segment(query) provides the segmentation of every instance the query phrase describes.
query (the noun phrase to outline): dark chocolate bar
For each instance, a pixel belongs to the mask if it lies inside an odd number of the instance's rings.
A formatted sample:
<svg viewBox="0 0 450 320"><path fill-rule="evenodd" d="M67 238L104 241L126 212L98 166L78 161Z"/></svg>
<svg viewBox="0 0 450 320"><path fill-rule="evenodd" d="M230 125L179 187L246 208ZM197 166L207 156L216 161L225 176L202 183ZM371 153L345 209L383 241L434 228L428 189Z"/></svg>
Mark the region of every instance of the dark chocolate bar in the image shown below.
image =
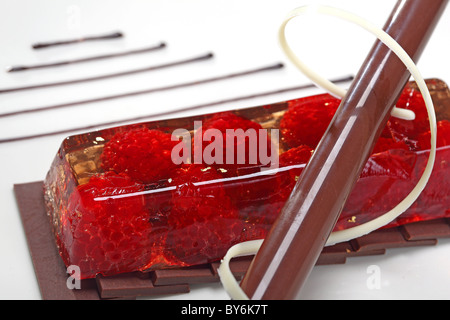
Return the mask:
<svg viewBox="0 0 450 320"><path fill-rule="evenodd" d="M191 284L219 282L219 277L217 272L220 262L191 267L172 269L155 270L148 272L136 272L107 277L99 276L95 279L80 280L80 289L74 288L69 290L71 278L57 250L51 230L51 226L46 212L43 194L43 181L13 185L18 206L40 290L43 300L88 300L111 299L133 299L140 296L150 297L163 295L189 293ZM421 222L412 223L397 227L379 230L361 238L324 248L316 265L344 264L348 258L371 255L382 255L390 248L425 246L434 246L440 238L450 238L450 218L445 218ZM237 258L231 261L230 268L237 279L242 279L252 260L252 256Z"/></svg>

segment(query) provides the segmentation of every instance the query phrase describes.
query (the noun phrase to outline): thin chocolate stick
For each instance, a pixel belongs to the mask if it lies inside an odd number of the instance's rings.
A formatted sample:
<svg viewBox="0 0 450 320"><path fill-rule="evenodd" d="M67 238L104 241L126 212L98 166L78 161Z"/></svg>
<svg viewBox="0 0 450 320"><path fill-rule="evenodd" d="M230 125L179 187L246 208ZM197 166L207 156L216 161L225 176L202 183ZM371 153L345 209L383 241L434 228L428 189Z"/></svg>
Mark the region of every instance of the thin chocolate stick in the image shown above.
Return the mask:
<svg viewBox="0 0 450 320"><path fill-rule="evenodd" d="M90 41L106 40L113 39L121 38L124 36L122 32L115 32L107 34L96 36L87 36L75 39L65 40L50 42L45 42L33 44L32 47L34 49L40 49L45 48L70 44L80 43Z"/></svg>
<svg viewBox="0 0 450 320"><path fill-rule="evenodd" d="M83 78L63 81L47 83L40 84L20 87L10 88L4 89L0 89L0 94L29 90L68 85L86 82L102 80L117 77L126 76L134 74L152 71L175 66L201 61L209 59L213 57L213 53L208 53L196 57L173 62L142 68L136 69L115 73L102 75Z"/></svg>
<svg viewBox="0 0 450 320"><path fill-rule="evenodd" d="M0 114L0 118L2 118L19 115L21 114L34 113L51 110L65 108L85 104L99 102L116 99L152 93L187 87L213 82L249 75L267 71L276 70L284 67L282 63L277 63L275 64L255 69L209 78L167 86L143 90L124 93L112 95L89 99L76 101L54 105L16 111Z"/></svg>
<svg viewBox="0 0 450 320"><path fill-rule="evenodd" d="M368 158L390 115L392 109L410 76L409 72L397 56L382 43L377 41L361 67L327 130L306 167L303 171L291 195L271 229L241 283L241 287L249 298L254 300L295 299L313 268ZM398 2L385 25L385 31L400 44L415 62L423 50L446 4L445 0L426 1L422 0L406 0Z"/></svg>
<svg viewBox="0 0 450 320"><path fill-rule="evenodd" d="M292 87L265 92L231 98L207 103L162 112L130 118L106 122L94 124L94 125L79 127L75 127L62 130L32 135L0 139L0 144L5 143L28 140L61 134L67 134L80 131L85 131L97 129L100 127L105 127L119 125L125 123L130 123L149 119L157 117L166 116L185 111L191 111L222 104L240 101L288 92L316 87L314 84L306 84ZM354 76L346 76L330 80L335 83L341 83L353 80Z"/></svg>
<svg viewBox="0 0 450 320"><path fill-rule="evenodd" d="M22 65L10 66L6 68L6 72L18 72L22 71L38 69L54 67L63 66L73 64L95 61L106 59L121 57L137 54L145 53L150 52L161 49L166 47L166 43L162 42L160 44L138 49L115 53L87 57L69 60L42 64L32 65Z"/></svg>

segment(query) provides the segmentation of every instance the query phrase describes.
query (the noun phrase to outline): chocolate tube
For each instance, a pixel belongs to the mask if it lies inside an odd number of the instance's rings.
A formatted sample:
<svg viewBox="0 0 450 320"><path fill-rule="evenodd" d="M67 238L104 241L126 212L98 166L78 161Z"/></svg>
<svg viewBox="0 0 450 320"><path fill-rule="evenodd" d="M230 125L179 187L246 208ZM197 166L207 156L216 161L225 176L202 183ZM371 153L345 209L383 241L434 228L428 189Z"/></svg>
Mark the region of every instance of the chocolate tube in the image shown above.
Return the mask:
<svg viewBox="0 0 450 320"><path fill-rule="evenodd" d="M346 201L366 162L375 143L386 124L392 109L410 76L406 68L396 55L378 40L372 48L344 98L336 114L309 162L281 213L263 243L241 283L241 287L250 299L295 299L317 260L339 216ZM400 44L413 60L417 61L445 7L447 0L408 0L398 1L384 27L385 31Z"/></svg>

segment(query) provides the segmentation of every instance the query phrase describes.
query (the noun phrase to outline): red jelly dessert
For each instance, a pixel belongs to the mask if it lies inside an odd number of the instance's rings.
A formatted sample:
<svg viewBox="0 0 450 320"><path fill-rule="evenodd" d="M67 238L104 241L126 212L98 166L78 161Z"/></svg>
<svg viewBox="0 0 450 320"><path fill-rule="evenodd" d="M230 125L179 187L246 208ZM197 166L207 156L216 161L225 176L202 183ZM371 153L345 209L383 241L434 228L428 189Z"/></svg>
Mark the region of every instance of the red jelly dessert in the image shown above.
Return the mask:
<svg viewBox="0 0 450 320"><path fill-rule="evenodd" d="M197 265L219 260L234 243L263 238L285 204L339 105L339 101L326 93L279 103L222 113L144 123L102 130L70 137L64 140L45 180L45 199L60 254L65 264L79 266L82 278L94 278L97 274L110 275L127 272ZM378 217L396 206L413 188L422 174L428 158L430 133L424 105L417 87L411 83L406 87L397 104L398 107L414 110L416 118L413 122L391 118L377 143L336 225L335 230L347 229ZM450 91L441 80L427 80L435 106L438 123L438 146L434 171L426 188L412 206L386 228L406 223L450 216ZM178 159L180 147L187 147L189 158ZM172 135L178 129L182 129L187 139ZM234 144L225 144L230 135Z"/></svg>

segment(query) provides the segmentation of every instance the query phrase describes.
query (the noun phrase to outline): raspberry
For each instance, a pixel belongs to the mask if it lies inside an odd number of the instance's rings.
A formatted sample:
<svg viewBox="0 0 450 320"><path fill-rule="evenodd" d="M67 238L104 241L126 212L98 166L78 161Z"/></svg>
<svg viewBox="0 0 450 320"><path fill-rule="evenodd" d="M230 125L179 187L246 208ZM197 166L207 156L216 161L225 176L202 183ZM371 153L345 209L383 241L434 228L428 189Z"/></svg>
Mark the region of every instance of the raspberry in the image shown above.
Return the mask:
<svg viewBox="0 0 450 320"><path fill-rule="evenodd" d="M395 141L394 139L381 136L376 143L372 152L372 154L378 153L386 151L390 149L398 149L409 150L409 148L407 144L403 141Z"/></svg>
<svg viewBox="0 0 450 320"><path fill-rule="evenodd" d="M178 170L171 183L176 187L172 194L172 202L176 213L176 219L168 222L174 225L183 224L187 222L190 223L197 219L207 219L210 217L219 215L225 217L234 217L234 212L231 206L231 202L225 192L224 185L220 180L224 178L220 171L212 167L208 167L193 164L184 166Z"/></svg>
<svg viewBox="0 0 450 320"><path fill-rule="evenodd" d="M258 171L262 163L260 156L260 138L262 126L258 123L236 115L230 112L224 112L215 115L203 123L202 127L198 129L201 135L203 143L200 147L194 138L193 147L194 154L193 158L196 164L196 158L198 154L207 155L210 153L204 151L217 145L212 145L215 140L209 141L205 134L208 129L217 129L222 135L222 143L218 146L222 155L216 155L215 150L211 154L217 161L213 163L207 163L203 157L203 163L209 165L225 169L234 175L239 174L243 174ZM270 156L271 146L271 142L270 137L267 137L267 155ZM244 150L244 155L238 150ZM226 142L232 142L231 145ZM253 142L250 137L254 138Z"/></svg>
<svg viewBox="0 0 450 320"><path fill-rule="evenodd" d="M275 220L280 207L283 205L281 195L283 191L280 187L280 181L277 174L270 174L262 173L254 176L241 176L237 179L229 182L227 191L238 210L240 219L247 222L252 225L263 227L269 227Z"/></svg>
<svg viewBox="0 0 450 320"><path fill-rule="evenodd" d="M414 111L415 115L415 120L406 120L390 117L388 125L394 139L398 141L404 141L414 150L417 146L417 138L423 133L429 131L429 123L428 116L424 101L420 91L408 85L403 91L396 104L397 107Z"/></svg>
<svg viewBox="0 0 450 320"><path fill-rule="evenodd" d="M437 122L437 127L436 146L439 147L450 145L450 121L446 120L442 120ZM431 135L429 130L426 132L421 134L418 138L418 148L421 150L426 150L430 149L431 145L430 141Z"/></svg>
<svg viewBox="0 0 450 320"><path fill-rule="evenodd" d="M364 168L344 207L339 219L334 230L342 230L374 219L389 211L403 199L404 199L414 186L415 182L414 172L418 158L416 153L412 151L397 149L371 155Z"/></svg>
<svg viewBox="0 0 450 320"><path fill-rule="evenodd" d="M315 150L318 143L328 127L339 105L341 100L335 98L328 94L322 94L309 97L288 101L288 109L281 120L280 125L282 140L288 147L296 147L300 145L306 145Z"/></svg>
<svg viewBox="0 0 450 320"><path fill-rule="evenodd" d="M149 221L149 216L145 209L143 196L139 194L132 195L143 190L143 186L135 182L126 175L109 172L91 177L88 183L78 186L76 191L72 193L69 199L67 211L67 216L63 218L63 234L65 246L64 250L68 256L68 264L74 264L80 267L83 278L91 277L98 273L106 275L132 271L140 268L148 261L150 253L150 236L151 227ZM113 200L112 196L119 196Z"/></svg>
<svg viewBox="0 0 450 320"><path fill-rule="evenodd" d="M173 206L168 219L170 229L167 239L167 250L171 251L175 259L186 265L200 264L219 259L225 254L228 247L241 238L244 224L238 218L237 210L233 207L230 197L226 194L223 182L219 181L224 176L215 168L192 164L179 169L177 174L170 183L176 188L172 193L172 200Z"/></svg>
<svg viewBox="0 0 450 320"><path fill-rule="evenodd" d="M301 145L290 149L286 151L281 154L279 160L280 168L290 168L286 171L284 170L279 173L279 179L281 182L281 186L280 186L283 190L283 198L285 202L288 199L301 173L312 155L313 151L309 146Z"/></svg>
<svg viewBox="0 0 450 320"><path fill-rule="evenodd" d="M194 222L178 228L169 232L167 240L167 250L172 252L179 266L189 266L208 263L221 259L226 253L231 246L242 241L242 235L244 231L244 223L237 219L226 219L222 217L213 217L208 220L200 219Z"/></svg>
<svg viewBox="0 0 450 320"><path fill-rule="evenodd" d="M167 178L176 167L171 158L171 153L174 146L180 142L171 140L171 135L158 130L152 130L145 127L127 131L119 132L112 137L105 145L101 157L102 165L105 171L111 170L120 173L126 173L132 178L148 183Z"/></svg>
<svg viewBox="0 0 450 320"><path fill-rule="evenodd" d="M307 146L301 146L291 149L281 154L279 160L280 171L275 174L262 174L249 179L236 182L233 198L235 200L240 211L241 218L255 225L268 230L275 221L293 189L300 174L304 166L308 161L312 153L312 149Z"/></svg>
<svg viewBox="0 0 450 320"><path fill-rule="evenodd" d="M304 145L300 145L300 146L293 148L290 149L282 153L280 156L279 163L280 161L280 167L294 166L297 165L302 164L306 164L309 160L312 154L313 150L308 146Z"/></svg>
<svg viewBox="0 0 450 320"><path fill-rule="evenodd" d="M215 115L203 123L203 126L199 129L203 139L208 129L217 129L222 135L222 158L220 159L223 164L217 163L213 164L213 166L222 170L223 177L227 178L239 176L243 178L229 181L226 184L226 191L231 199L234 206L238 209L241 220L254 224L263 223L260 219L266 212L275 200L273 195L280 191L273 176L263 174L250 178L246 175L258 173L266 164L260 157L261 153L265 153L269 157L273 151L271 139L263 130L260 124L229 112L224 112ZM194 157L196 152L202 152L211 145L214 141L208 142L204 142L201 150L194 140ZM247 236L259 234L260 231L255 228L246 228ZM245 151L245 155L243 163L238 163L238 153L241 148ZM226 155L232 152L234 156L231 164ZM231 140L236 135L232 145L227 144L227 140ZM265 150L260 150L261 147L268 148ZM253 142L249 138L252 134Z"/></svg>

